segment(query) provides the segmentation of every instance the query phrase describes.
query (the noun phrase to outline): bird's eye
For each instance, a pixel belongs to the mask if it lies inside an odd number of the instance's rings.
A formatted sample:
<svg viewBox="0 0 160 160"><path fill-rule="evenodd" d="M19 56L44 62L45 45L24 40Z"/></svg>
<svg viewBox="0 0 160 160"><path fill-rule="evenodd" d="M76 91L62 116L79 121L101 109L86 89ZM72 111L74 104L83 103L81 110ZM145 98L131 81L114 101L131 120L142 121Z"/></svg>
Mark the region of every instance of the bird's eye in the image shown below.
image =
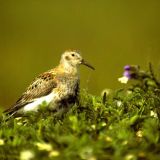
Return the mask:
<svg viewBox="0 0 160 160"><path fill-rule="evenodd" d="M74 55L76 54L72 54L72 57L76 56Z"/></svg>

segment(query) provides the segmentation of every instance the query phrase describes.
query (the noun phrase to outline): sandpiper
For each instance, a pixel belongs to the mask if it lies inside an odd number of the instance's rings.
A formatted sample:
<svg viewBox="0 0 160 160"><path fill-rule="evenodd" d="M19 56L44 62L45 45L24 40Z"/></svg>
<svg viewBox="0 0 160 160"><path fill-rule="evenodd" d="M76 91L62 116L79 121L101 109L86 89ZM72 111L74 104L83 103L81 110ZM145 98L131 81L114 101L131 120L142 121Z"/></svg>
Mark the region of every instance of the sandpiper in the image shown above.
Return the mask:
<svg viewBox="0 0 160 160"><path fill-rule="evenodd" d="M44 101L46 105L46 106L53 111L58 109L60 106L67 107L68 104L74 103L78 100L79 86L79 67L81 64L85 65L94 70L94 67L93 67L83 59L78 51L74 50L70 50L66 51L62 54L60 62L58 66L48 71L41 74L33 80L33 81L22 95L16 102L15 104L8 109L3 112L11 116L22 115L30 111L34 111L37 112L40 106Z"/></svg>

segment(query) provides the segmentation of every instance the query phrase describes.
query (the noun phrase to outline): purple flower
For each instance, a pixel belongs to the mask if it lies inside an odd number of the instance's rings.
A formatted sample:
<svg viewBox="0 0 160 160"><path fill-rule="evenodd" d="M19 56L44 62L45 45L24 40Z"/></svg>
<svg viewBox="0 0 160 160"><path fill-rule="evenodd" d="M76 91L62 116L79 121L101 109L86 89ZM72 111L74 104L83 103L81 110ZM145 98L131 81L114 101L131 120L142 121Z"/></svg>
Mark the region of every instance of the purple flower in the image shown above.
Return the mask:
<svg viewBox="0 0 160 160"><path fill-rule="evenodd" d="M131 71L125 71L123 74L123 76L128 78L129 79L133 78L132 77L131 73L129 72Z"/></svg>
<svg viewBox="0 0 160 160"><path fill-rule="evenodd" d="M119 78L118 80L122 83L126 83L129 81L127 80L134 79L138 79L139 77L139 66L137 65L128 65L124 66L124 68L123 77Z"/></svg>
<svg viewBox="0 0 160 160"><path fill-rule="evenodd" d="M130 65L126 65L125 67L124 65L124 70L127 71L131 70L131 66Z"/></svg>

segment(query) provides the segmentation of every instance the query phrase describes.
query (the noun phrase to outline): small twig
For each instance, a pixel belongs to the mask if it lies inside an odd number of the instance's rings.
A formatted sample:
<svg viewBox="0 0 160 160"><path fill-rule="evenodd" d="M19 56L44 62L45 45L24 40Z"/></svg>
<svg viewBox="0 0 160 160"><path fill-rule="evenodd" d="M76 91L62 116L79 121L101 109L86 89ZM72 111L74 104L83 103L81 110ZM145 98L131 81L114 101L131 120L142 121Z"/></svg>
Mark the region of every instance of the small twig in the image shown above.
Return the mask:
<svg viewBox="0 0 160 160"><path fill-rule="evenodd" d="M104 103L105 105L107 98L106 92L105 91L102 98L103 105Z"/></svg>

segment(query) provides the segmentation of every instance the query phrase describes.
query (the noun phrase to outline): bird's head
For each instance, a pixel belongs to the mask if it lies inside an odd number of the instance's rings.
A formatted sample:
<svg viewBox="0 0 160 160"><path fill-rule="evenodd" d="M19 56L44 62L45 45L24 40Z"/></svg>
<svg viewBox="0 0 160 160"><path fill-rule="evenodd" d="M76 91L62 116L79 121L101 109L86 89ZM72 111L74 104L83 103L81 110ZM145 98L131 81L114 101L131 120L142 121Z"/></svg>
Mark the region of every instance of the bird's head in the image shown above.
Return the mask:
<svg viewBox="0 0 160 160"><path fill-rule="evenodd" d="M65 51L62 55L61 60L61 65L62 63L65 67L66 65L66 68L69 67L67 68L72 67L77 68L78 66L82 64L85 65L90 68L94 70L95 68L89 64L89 63L84 60L78 51L74 50L67 50L69 51Z"/></svg>

